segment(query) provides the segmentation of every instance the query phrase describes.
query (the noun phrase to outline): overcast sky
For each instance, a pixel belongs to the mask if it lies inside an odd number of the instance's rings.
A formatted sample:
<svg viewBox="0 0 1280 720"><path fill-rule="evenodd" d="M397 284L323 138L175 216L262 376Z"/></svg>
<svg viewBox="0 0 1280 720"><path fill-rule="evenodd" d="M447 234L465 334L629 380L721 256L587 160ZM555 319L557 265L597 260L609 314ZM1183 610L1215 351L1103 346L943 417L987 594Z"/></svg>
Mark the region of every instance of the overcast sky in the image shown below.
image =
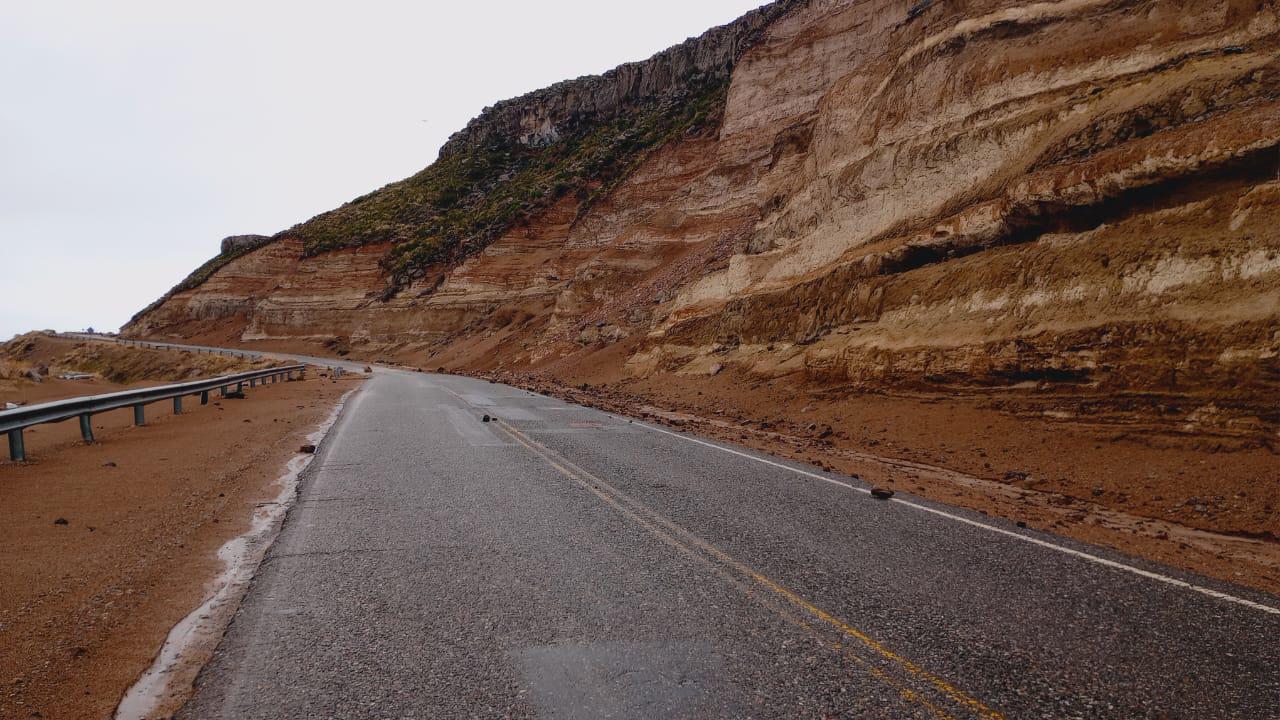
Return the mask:
<svg viewBox="0 0 1280 720"><path fill-rule="evenodd" d="M114 329L215 253L224 235L276 232L429 165L443 142L485 106L556 82L643 58L757 7L763 0L543 0L536 2L317 1L227 0L216 3L127 0L0 2L0 339L31 329Z"/></svg>

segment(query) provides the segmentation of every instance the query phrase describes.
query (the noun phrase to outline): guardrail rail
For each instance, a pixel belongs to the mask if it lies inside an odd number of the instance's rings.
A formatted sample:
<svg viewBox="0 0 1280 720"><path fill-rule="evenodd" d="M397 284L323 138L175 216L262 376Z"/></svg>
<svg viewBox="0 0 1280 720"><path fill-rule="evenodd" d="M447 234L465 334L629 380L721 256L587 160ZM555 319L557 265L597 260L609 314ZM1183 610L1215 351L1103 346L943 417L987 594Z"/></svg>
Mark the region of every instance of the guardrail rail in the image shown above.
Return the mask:
<svg viewBox="0 0 1280 720"><path fill-rule="evenodd" d="M7 434L11 461L22 462L26 460L23 430L34 425L60 422L79 417L82 438L89 444L94 443L92 415L132 406L135 426L145 426L145 405L172 399L175 414L182 414L182 401L184 397L199 396L201 405L208 405L210 392L218 391L224 398L234 385L236 392L243 392L245 385L254 388L260 381L263 385L292 379L294 374L305 372L306 365L291 365L264 369L209 379L101 395L73 398L0 411L0 433Z"/></svg>

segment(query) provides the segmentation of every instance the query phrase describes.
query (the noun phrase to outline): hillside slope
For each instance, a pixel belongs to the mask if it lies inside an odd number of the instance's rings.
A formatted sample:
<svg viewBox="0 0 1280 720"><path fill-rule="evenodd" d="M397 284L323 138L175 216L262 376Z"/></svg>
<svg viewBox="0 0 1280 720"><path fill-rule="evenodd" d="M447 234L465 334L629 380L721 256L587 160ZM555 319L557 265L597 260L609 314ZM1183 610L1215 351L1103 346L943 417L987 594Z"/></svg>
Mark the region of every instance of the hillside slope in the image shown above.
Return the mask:
<svg viewBox="0 0 1280 720"><path fill-rule="evenodd" d="M1171 513L1197 525L1275 537L1275 489L1265 484L1280 424L1280 22L1275 3L1252 0L967 0L815 0L777 3L647 61L498 104L455 137L433 167L275 236L268 244L234 257L138 316L125 330L132 335L309 348L554 383L588 384L611 397L710 414L719 411L811 438L815 427L777 393L848 420L852 399L946 397L1021 423L993 443L1040 445L1049 436L1066 444L1001 465L976 454L971 472L996 478L1042 475L1067 495L1091 494L1096 478L1143 459L1116 456L1108 467L1084 458L1099 438L1208 452L1223 474L1242 473L1269 493L1234 521L1227 510L1186 514L1137 468L1121 507L1143 492L1150 513ZM1062 428L1093 428L1067 444ZM1224 498L1259 490L1219 487Z"/></svg>
<svg viewBox="0 0 1280 720"><path fill-rule="evenodd" d="M1207 389L1247 399L1276 391L1277 313L1280 104L1277 15L1273 4L1235 1L902 3L874 2L782 2L643 62L498 104L453 138L431 168L259 243L234 246L226 262L133 320L132 334L189 338L212 332L226 340L343 341L376 353L460 356L457 341L501 332L501 353L467 354L465 364L514 368L580 352L584 345L627 341L626 366L636 373L727 364L768 376L797 370L865 385L1067 383L1105 389Z"/></svg>

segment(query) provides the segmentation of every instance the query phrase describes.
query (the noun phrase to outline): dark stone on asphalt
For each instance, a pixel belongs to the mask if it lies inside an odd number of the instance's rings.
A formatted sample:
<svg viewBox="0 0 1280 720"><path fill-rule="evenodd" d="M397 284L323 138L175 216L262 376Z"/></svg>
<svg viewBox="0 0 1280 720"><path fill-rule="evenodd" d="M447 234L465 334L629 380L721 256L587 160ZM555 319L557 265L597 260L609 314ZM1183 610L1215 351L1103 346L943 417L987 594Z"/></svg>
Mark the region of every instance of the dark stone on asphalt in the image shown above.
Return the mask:
<svg viewBox="0 0 1280 720"><path fill-rule="evenodd" d="M487 414L483 416L482 421L482 422L487 423L491 422L491 417Z"/></svg>
<svg viewBox="0 0 1280 720"><path fill-rule="evenodd" d="M1024 529L1028 527L1027 523L1024 521L1017 521L1016 526L1020 528L1024 528Z"/></svg>
<svg viewBox="0 0 1280 720"><path fill-rule="evenodd" d="M871 489L871 495L875 498L885 500L892 498L895 494L895 491L887 488L878 487Z"/></svg>
<svg viewBox="0 0 1280 720"><path fill-rule="evenodd" d="M311 444L307 444L301 446L299 450L300 453L309 454L314 454L316 451L316 446Z"/></svg>

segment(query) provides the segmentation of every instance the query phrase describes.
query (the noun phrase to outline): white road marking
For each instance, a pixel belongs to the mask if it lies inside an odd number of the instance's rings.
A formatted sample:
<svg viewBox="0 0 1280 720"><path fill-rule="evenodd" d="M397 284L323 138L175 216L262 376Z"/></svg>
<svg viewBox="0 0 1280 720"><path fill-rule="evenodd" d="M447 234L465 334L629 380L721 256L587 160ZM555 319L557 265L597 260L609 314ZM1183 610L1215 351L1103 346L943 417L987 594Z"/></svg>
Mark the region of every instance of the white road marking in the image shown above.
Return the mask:
<svg viewBox="0 0 1280 720"><path fill-rule="evenodd" d="M890 499L895 503L1022 541L1050 549L1103 566L1131 573L1146 578L1273 615L1280 615L1280 608L1271 606L1235 596L1185 581L1077 550L909 501L900 499ZM864 494L870 494L870 490L824 476L665 429L641 422L635 422L639 426L667 435L735 455Z"/></svg>

